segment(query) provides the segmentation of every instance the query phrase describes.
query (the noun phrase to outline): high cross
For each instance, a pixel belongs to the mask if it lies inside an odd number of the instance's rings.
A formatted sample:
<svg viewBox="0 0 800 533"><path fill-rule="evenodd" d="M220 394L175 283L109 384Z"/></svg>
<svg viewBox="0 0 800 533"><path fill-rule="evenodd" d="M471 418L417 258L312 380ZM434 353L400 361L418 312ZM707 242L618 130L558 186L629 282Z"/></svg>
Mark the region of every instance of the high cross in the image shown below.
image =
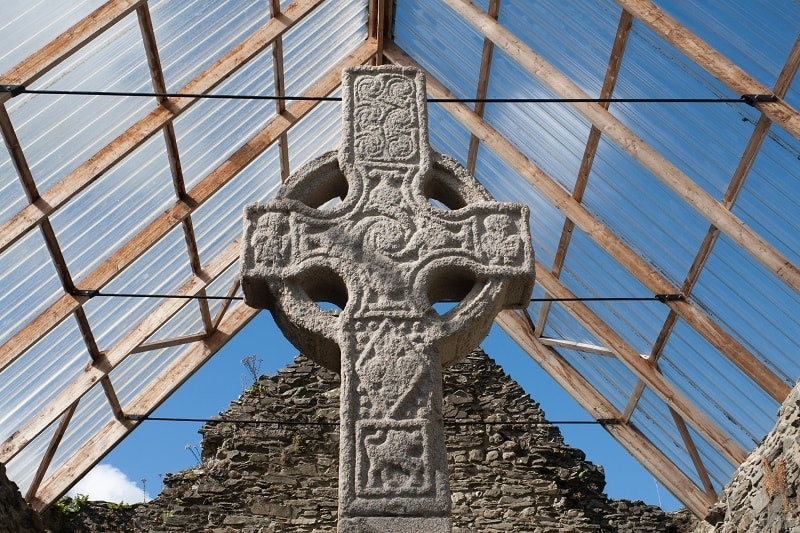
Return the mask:
<svg viewBox="0 0 800 533"><path fill-rule="evenodd" d="M339 506L339 531L451 531L450 496L442 417L441 368L463 357L485 337L496 314L503 308L528 306L533 284L533 258L526 205L494 202L488 192L454 159L431 151L428 140L424 76L415 69L388 66L350 68L343 73L343 138L338 153L330 152L297 169L273 200L246 206L240 279L247 304L257 308L269 308L286 337L304 354L341 374ZM433 305L440 302L458 303L448 310ZM339 312L322 302L336 304Z"/></svg>

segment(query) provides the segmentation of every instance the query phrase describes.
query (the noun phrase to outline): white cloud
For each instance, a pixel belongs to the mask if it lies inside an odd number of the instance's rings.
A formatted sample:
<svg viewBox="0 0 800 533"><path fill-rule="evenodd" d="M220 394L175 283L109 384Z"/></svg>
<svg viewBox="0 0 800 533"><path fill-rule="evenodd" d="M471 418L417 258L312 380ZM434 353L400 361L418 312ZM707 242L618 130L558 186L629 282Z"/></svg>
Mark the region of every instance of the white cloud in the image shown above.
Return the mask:
<svg viewBox="0 0 800 533"><path fill-rule="evenodd" d="M147 493L143 493L141 485L129 479L124 472L109 464L98 464L81 479L66 495L74 497L78 494L88 495L89 500L96 501L135 503L143 501L148 501L152 498Z"/></svg>

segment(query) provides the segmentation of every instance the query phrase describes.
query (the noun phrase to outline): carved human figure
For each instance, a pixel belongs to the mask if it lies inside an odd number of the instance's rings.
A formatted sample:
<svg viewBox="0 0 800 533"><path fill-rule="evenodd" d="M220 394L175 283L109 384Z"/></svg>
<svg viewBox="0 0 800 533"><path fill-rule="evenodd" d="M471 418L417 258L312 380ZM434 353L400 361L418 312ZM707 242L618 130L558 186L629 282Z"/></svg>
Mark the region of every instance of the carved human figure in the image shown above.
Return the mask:
<svg viewBox="0 0 800 533"><path fill-rule="evenodd" d="M529 211L524 205L493 202L488 192L453 159L433 152L428 145L424 76L414 68L388 67L356 67L343 72L343 139L338 152L328 153L299 168L286 182L275 200L247 205L240 274L247 304L270 310L287 338L306 355L341 374L341 402L339 512L339 531L450 531L450 499L442 417L441 368L473 350L486 335L496 314L503 308L527 306L533 286L533 258L528 223ZM442 301L458 302L454 308L440 314L432 304ZM340 312L325 311L318 303L336 303Z"/></svg>

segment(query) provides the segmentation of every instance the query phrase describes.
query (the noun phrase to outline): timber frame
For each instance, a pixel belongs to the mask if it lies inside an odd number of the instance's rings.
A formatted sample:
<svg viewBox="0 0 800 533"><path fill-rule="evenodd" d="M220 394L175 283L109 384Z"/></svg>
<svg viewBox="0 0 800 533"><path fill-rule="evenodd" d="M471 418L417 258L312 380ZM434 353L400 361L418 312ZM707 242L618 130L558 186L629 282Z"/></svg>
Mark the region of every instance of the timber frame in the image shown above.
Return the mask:
<svg viewBox="0 0 800 533"><path fill-rule="evenodd" d="M470 134L465 166L474 172L481 148L491 150L565 217L553 264L537 264L536 286L547 296L564 299L563 309L600 343L596 345L543 336L554 303L545 302L534 317L527 311L502 313L496 323L596 419L615 421L603 427L695 514L703 517L722 487L713 484L695 438L702 437L733 467L745 460L747 451L661 372L658 362L678 323L691 328L778 404L790 391L790 386L691 296L718 239L723 235L794 293L800 292L800 269L776 247L734 215L732 209L772 125L800 139L800 114L783 100L800 65L800 38L770 90L647 0L617 0L621 13L600 94L589 95L499 22L502 0L489 0L487 13L466 0L444 0L452 12L484 39L474 95L485 99L492 74L492 58L498 49L563 99L612 98L632 25L643 24L737 94L773 95L775 99L753 104L761 114L722 199L714 198L609 111L609 103L572 102L572 110L591 124L574 189L567 191L484 119L485 103L443 102L442 107ZM47 190L40 191L8 110L13 93L0 91L0 129L28 204L0 225L0 255L33 232L40 232L63 292L0 346L0 375L63 322L75 320L90 358L83 372L19 425L0 446L0 463L8 463L53 427L25 496L37 511L44 511L140 423L127 416L150 414L257 314L242 303L224 304L215 313L205 299L197 300L204 331L153 341L149 338L187 305L190 299L167 299L141 322L127 325L127 331L112 346L99 346L85 308L90 299L176 228L183 234L190 277L173 290L176 295L205 297L209 286L238 261L239 242L234 240L213 258L200 258L192 215L270 147L277 146L281 179L290 175L290 130L315 108L317 100L275 101L276 115L212 171L190 187L186 184L174 121L198 102L199 96L158 96L156 106ZM708 231L682 284L673 283L582 204L601 138L614 143L708 221ZM162 135L174 191L174 202L78 280L73 277L50 218L151 138ZM560 280L575 228L582 231L654 295L681 295L661 302L668 310L649 354L641 354ZM28 87L131 14L137 19L155 93L168 92L147 0L111 0L0 77L0 85ZM286 95L283 36L324 4L324 0L296 0L282 10L279 0L267 1L268 23L243 39L176 92L188 95L206 95L264 51L271 52L275 95ZM424 68L394 41L394 17L399 0L366 0L367 39L307 88L303 97L327 97L339 87L341 70L350 65L391 63ZM131 355L178 346L185 347L180 356L133 398L121 403L109 374ZM637 378L624 408L616 406L558 351L562 349L579 352L585 357L614 358ZM675 434L691 459L693 473L675 462L632 422L645 391L650 391L670 409ZM83 398L99 382L113 416L59 465L52 462ZM430 97L455 100L455 91L427 72ZM238 294L236 280L228 287L227 296Z"/></svg>

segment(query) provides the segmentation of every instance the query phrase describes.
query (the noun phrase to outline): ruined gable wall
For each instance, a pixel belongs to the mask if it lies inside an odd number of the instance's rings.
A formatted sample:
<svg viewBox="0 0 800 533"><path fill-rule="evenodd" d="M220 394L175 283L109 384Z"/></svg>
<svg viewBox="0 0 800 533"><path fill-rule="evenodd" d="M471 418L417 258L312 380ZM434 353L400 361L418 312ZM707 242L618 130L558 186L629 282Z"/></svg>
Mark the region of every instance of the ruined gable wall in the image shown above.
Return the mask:
<svg viewBox="0 0 800 533"><path fill-rule="evenodd" d="M19 533L38 532L42 531L42 525L38 515L29 507L20 494L17 485L8 479L4 465L0 463L0 533Z"/></svg>
<svg viewBox="0 0 800 533"><path fill-rule="evenodd" d="M697 533L720 532L777 532L800 531L800 496L797 491L800 484L800 382L798 382L780 408L776 425L772 430L739 468L721 494L720 502L713 507L705 521L700 523L696 529Z"/></svg>
<svg viewBox="0 0 800 533"><path fill-rule="evenodd" d="M126 509L130 521L122 525L118 520L111 525L106 511L95 513L96 519L84 513L72 521L84 520L76 531L100 531L104 528L145 531L220 531L264 532L275 531L319 532L337 530L338 431L335 425L339 415L338 376L301 357L273 377L263 377L221 416L228 420L283 419L283 425L246 425L223 422L207 424L203 429L202 465L164 478L164 491L153 501ZM605 483L602 467L586 462L583 452L565 445L558 429L548 423L538 405L484 353L479 351L444 372L444 413L453 506L454 533L512 531L518 532L685 531L683 522L655 507L636 502L608 500L602 491ZM294 425L300 422L311 422L317 425ZM454 420L477 423L451 424ZM530 421L522 425L508 422Z"/></svg>

